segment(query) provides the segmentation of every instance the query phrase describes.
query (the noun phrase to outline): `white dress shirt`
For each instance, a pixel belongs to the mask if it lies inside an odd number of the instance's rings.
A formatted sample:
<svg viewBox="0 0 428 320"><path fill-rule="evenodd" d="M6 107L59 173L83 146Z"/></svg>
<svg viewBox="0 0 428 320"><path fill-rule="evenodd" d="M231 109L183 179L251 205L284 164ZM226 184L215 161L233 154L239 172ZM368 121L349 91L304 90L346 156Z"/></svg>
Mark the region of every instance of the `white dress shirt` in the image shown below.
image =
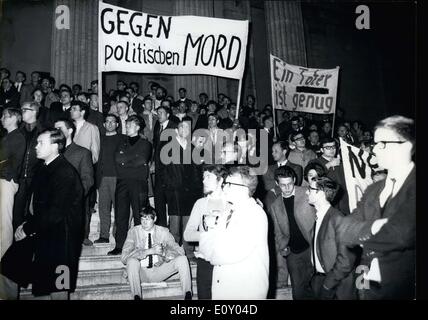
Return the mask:
<svg viewBox="0 0 428 320"><path fill-rule="evenodd" d="M331 206L329 203L327 206L321 208L320 210L316 211L316 227L314 237L314 246L313 251L314 249L315 264L314 261L316 271L322 273L326 273L324 269L322 267L316 250L317 246L317 239L320 227L327 212Z"/></svg>
<svg viewBox="0 0 428 320"><path fill-rule="evenodd" d="M144 231L143 229L143 233L145 236L146 241L145 242L144 249L149 249L149 245L148 241L149 237L149 234L151 234L152 246L152 247L155 245L153 241L154 240L153 233L152 231L150 232ZM145 268L147 268L149 264L149 256L146 256L144 259L140 260L140 265ZM159 256L157 255L152 255L153 259L152 258L153 265L159 261ZM153 230L155 229L151 229Z"/></svg>

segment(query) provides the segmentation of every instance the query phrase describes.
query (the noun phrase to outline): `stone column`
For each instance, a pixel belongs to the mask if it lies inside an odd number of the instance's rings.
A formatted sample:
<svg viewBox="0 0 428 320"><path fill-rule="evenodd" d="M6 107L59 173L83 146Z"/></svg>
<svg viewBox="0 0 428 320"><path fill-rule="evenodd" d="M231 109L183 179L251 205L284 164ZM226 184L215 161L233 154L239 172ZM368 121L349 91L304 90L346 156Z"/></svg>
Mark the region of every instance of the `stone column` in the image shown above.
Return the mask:
<svg viewBox="0 0 428 320"><path fill-rule="evenodd" d="M199 101L198 96L202 92L206 92L210 99L217 100L217 81L216 77L207 75L176 75L174 78L174 91L171 95L176 99L178 99L178 90L181 86L187 89L187 97L193 100ZM176 0L174 3L174 15L191 15L213 17L213 0L199 1L201 0Z"/></svg>
<svg viewBox="0 0 428 320"><path fill-rule="evenodd" d="M301 6L300 2L294 1L265 1L265 13L267 29L268 44L270 53L282 59L291 64L303 66L307 66L306 51L303 20Z"/></svg>
<svg viewBox="0 0 428 320"><path fill-rule="evenodd" d="M58 15L54 13L53 22L51 56L51 74L55 77L57 85L65 83L71 86L75 83L81 84L85 92L88 89L92 80L97 79L98 61L98 1L72 0L55 0L54 8L60 5L64 5L68 6L70 14L70 29L57 29L55 22Z"/></svg>

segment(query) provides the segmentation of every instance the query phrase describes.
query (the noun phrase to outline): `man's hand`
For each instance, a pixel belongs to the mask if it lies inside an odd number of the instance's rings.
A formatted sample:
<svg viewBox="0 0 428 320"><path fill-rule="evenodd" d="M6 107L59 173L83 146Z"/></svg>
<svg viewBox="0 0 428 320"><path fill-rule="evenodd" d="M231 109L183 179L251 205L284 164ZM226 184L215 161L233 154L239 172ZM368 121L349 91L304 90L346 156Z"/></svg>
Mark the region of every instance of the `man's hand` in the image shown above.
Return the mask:
<svg viewBox="0 0 428 320"><path fill-rule="evenodd" d="M163 254L163 246L160 244L156 244L150 249L148 249L152 252L149 254L153 254L162 256Z"/></svg>
<svg viewBox="0 0 428 320"><path fill-rule="evenodd" d="M388 222L388 218L384 218L382 219L378 219L373 222L371 229L371 233L374 235L378 233L385 223L386 224Z"/></svg>
<svg viewBox="0 0 428 320"><path fill-rule="evenodd" d="M326 287L323 285L320 292L320 297L318 297L322 300L333 300L335 295L335 291L334 289L330 289Z"/></svg>
<svg viewBox="0 0 428 320"><path fill-rule="evenodd" d="M23 224L19 226L15 232L15 239L16 241L20 241L24 239L27 235L25 233L23 229L23 225L25 224Z"/></svg>

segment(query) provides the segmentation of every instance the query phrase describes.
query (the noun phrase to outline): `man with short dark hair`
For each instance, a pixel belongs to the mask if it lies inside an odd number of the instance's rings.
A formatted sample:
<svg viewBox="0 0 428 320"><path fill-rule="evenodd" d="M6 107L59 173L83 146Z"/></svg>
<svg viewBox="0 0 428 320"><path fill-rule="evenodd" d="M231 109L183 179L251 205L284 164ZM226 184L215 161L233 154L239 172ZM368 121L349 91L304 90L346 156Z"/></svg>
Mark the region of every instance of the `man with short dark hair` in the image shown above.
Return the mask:
<svg viewBox="0 0 428 320"><path fill-rule="evenodd" d="M341 230L341 220L344 216L340 211L332 207L331 204L337 194L339 187L337 183L327 177L320 177L311 181L306 193L308 197L308 204L315 206L316 214L314 240L312 246L312 261L314 268L314 274L311 280L311 287L315 299L321 299L356 300L356 291L353 274L356 260L356 254L349 249L345 244L339 241L339 237Z"/></svg>
<svg viewBox="0 0 428 320"><path fill-rule="evenodd" d="M11 80L9 78L5 78L1 81L0 96L0 107L7 108L9 107L14 108L18 108L19 106L19 94L17 90L13 85Z"/></svg>
<svg viewBox="0 0 428 320"><path fill-rule="evenodd" d="M333 206L340 210L343 214L348 215L349 213L349 200L347 192L344 172L343 165L342 161L339 155L336 156L337 152L337 147L335 139L331 137L326 137L321 140L320 145L320 149L322 153L319 157L311 161L317 163L321 165L325 168L326 176L330 178L339 184L340 188L337 196L333 203L332 202Z"/></svg>
<svg viewBox="0 0 428 320"><path fill-rule="evenodd" d="M143 298L141 282L157 282L165 280L178 272L185 301L192 299L192 288L189 264L183 250L174 240L174 238L167 228L161 226L155 225L157 218L155 210L150 207L145 207L138 213L141 218L141 224L133 227L129 231L122 251L121 260L126 266L127 272L132 294L135 300L140 300Z"/></svg>
<svg viewBox="0 0 428 320"><path fill-rule="evenodd" d="M117 180L115 198L115 220L116 226L115 243L115 248L107 253L110 255L116 255L121 254L128 230L130 215L130 209L131 207L135 226L141 224L139 213L141 209L147 205L148 201L148 185L149 163L152 151L152 145L148 140L141 138L140 134L143 130L145 125L143 120L136 115L132 115L127 119L126 124L127 139L123 140L116 149L115 154L115 161L117 176Z"/></svg>
<svg viewBox="0 0 428 320"><path fill-rule="evenodd" d="M269 209L274 222L275 234L275 240L277 252L286 259L287 266L291 281L293 300L310 299L312 296L309 285L312 274L311 254L310 245L312 243L313 229L315 218L315 211L307 202L304 188L295 186L296 179L294 171L290 168L286 166L281 166L275 170L275 180L281 191L281 196L278 196Z"/></svg>
<svg viewBox="0 0 428 320"><path fill-rule="evenodd" d="M306 141L303 132L297 131L298 132L291 133L290 136L291 141L295 148L291 150L288 157L289 161L299 165L304 169L308 163L312 160L317 158L315 152L311 150L306 148Z"/></svg>
<svg viewBox="0 0 428 320"><path fill-rule="evenodd" d="M66 138L66 143L64 151L64 157L76 168L82 183L84 193L85 217L85 231L83 244L87 246L91 246L92 242L89 238L91 214L89 206L89 196L91 189L94 184L94 169L92 162L91 152L87 149L76 144L73 140L76 128L72 121L68 119L60 119L54 123L55 128L60 129Z"/></svg>
<svg viewBox="0 0 428 320"><path fill-rule="evenodd" d="M71 93L68 89L64 89L60 91L60 101L54 102L50 105L49 114L48 119L49 123L53 125L58 119L63 118L70 118L71 98Z"/></svg>
<svg viewBox="0 0 428 320"><path fill-rule="evenodd" d="M115 152L118 147L126 138L122 133L117 133L118 123L119 122L118 117L112 114L108 114L105 118L104 127L105 125L105 134L101 134L101 140L100 155L96 172L97 176L96 180L99 194L99 205L98 205L100 221L100 236L94 243L109 243L111 220L111 210L112 204L115 210L117 210L115 202L115 195L117 180L117 172L115 164Z"/></svg>
<svg viewBox="0 0 428 320"><path fill-rule="evenodd" d="M178 125L174 122L169 120L170 116L170 108L161 106L157 109L158 121L155 125L154 129L153 146L153 160L155 176L154 200L158 216L158 224L167 228L167 218L166 207L168 200L170 197L165 188L169 178L166 173L166 167L160 156L162 148L170 141L161 141L160 137L162 132L167 129L176 129Z"/></svg>
<svg viewBox="0 0 428 320"><path fill-rule="evenodd" d="M375 127L373 152L376 156L379 166L388 170L386 179L374 183L367 187L355 210L348 216L343 219L343 231L341 235L341 241L349 245L362 245L363 250L360 264L370 271L364 275L364 283L360 282L359 293L360 299L368 300L387 299L415 299L416 223L416 171L415 164L412 160L415 150L415 129L413 120L405 117L396 115L382 120Z"/></svg>
<svg viewBox="0 0 428 320"><path fill-rule="evenodd" d="M92 157L92 161L94 164L97 163L99 155L100 143L99 131L97 127L91 123L86 121L89 115L89 106L81 101L71 101L70 117L74 122L76 127L76 131L74 135L73 141L78 145L82 146L91 151Z"/></svg>

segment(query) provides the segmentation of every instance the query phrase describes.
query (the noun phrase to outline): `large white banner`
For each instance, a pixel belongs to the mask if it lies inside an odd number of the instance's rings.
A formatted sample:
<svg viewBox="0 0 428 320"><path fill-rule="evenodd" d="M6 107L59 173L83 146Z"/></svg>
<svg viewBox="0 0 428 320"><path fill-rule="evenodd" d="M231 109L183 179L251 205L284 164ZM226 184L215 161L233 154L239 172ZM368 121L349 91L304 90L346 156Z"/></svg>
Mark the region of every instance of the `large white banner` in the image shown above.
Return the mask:
<svg viewBox="0 0 428 320"><path fill-rule="evenodd" d="M372 177L372 173L380 169L377 163L377 159L374 155L367 152L347 143L342 139L340 137L340 145L347 191L349 199L349 207L351 212L355 209L364 192L369 185L373 183Z"/></svg>
<svg viewBox="0 0 428 320"><path fill-rule="evenodd" d="M204 74L239 79L243 76L245 62L248 32L248 20L243 21L193 16L160 16L131 10L100 2L99 7L99 48L98 52L99 62L99 71L117 71L137 73L194 74Z"/></svg>
<svg viewBox="0 0 428 320"><path fill-rule="evenodd" d="M337 90L339 71L339 67L332 69L317 69L298 66L289 64L275 56L270 55L271 67L272 100L274 108L292 111L321 114L331 114L335 113L337 96Z"/></svg>

